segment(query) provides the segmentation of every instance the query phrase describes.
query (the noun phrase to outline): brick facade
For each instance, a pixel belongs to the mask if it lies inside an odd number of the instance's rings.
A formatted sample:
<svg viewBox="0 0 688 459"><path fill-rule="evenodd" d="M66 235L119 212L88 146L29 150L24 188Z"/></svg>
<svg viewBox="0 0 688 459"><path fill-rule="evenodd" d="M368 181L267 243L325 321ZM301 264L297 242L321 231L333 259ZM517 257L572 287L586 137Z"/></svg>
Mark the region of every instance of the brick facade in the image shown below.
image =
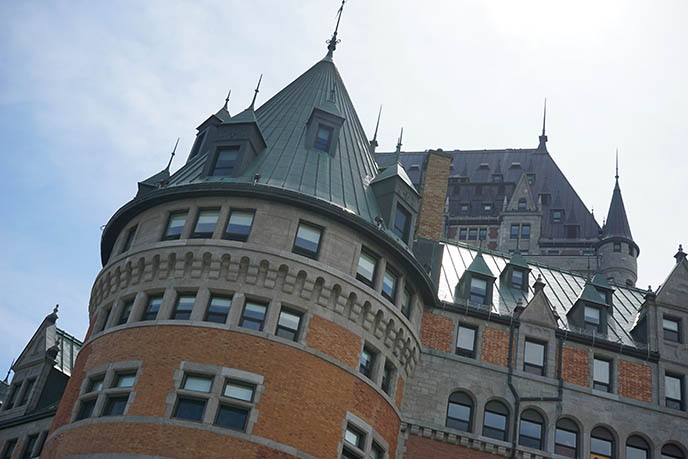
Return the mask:
<svg viewBox="0 0 688 459"><path fill-rule="evenodd" d="M444 214L451 160L449 156L441 153L432 152L428 155L423 186L423 197L420 211L418 219L418 228L416 232L416 237L438 241L442 235Z"/></svg>
<svg viewBox="0 0 688 459"><path fill-rule="evenodd" d="M426 347L445 352L452 352L451 346L453 341L454 327L454 323L451 318L429 313L423 313L423 318L421 328L421 342Z"/></svg>
<svg viewBox="0 0 688 459"><path fill-rule="evenodd" d="M587 387L590 385L590 358L587 350L573 348L568 346L564 346L562 354L562 376L565 382Z"/></svg>
<svg viewBox="0 0 688 459"><path fill-rule="evenodd" d="M619 395L630 398L646 402L652 402L652 384L651 369L648 365L632 363L626 360L621 360L619 364L618 374L619 386Z"/></svg>
<svg viewBox="0 0 688 459"><path fill-rule="evenodd" d="M508 366L509 342L509 332L506 330L502 330L486 327L483 333L482 350L481 356L483 361L497 365L504 366Z"/></svg>
<svg viewBox="0 0 688 459"><path fill-rule="evenodd" d="M500 456L454 444L439 441L415 435L409 435L405 442L406 450L405 458L410 459L452 459L456 458L469 459L495 459Z"/></svg>
<svg viewBox="0 0 688 459"><path fill-rule="evenodd" d="M307 337L309 347L313 348L333 357L353 369L358 368L359 358L359 354L361 350L361 338L345 328L319 316L313 316L309 324L309 331Z"/></svg>

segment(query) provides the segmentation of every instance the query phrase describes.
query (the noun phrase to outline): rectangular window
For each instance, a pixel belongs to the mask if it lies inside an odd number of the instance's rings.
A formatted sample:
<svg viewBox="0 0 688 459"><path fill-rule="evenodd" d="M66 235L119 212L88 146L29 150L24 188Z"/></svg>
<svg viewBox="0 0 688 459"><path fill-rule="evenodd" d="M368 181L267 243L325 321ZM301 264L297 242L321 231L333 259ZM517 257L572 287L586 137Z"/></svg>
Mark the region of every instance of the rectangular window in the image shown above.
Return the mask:
<svg viewBox="0 0 688 459"><path fill-rule="evenodd" d="M202 421L206 405L206 400L184 397L179 397L177 403L173 417L181 419L200 422Z"/></svg>
<svg viewBox="0 0 688 459"><path fill-rule="evenodd" d="M492 212L492 204L488 203L484 203L482 207L483 213L485 215L490 215Z"/></svg>
<svg viewBox="0 0 688 459"><path fill-rule="evenodd" d="M371 448L370 455L370 459L384 459L385 450L379 445L377 443L373 442Z"/></svg>
<svg viewBox="0 0 688 459"><path fill-rule="evenodd" d="M239 153L240 145L233 145L235 146L223 147L218 153L210 175L212 176L229 177L233 176L239 157Z"/></svg>
<svg viewBox="0 0 688 459"><path fill-rule="evenodd" d="M194 230L191 236L193 238L211 238L215 230L219 216L220 210L218 209L201 209L199 212Z"/></svg>
<svg viewBox="0 0 688 459"><path fill-rule="evenodd" d="M123 306L117 325L119 325L126 324L129 318L134 302L133 298L132 300L126 301Z"/></svg>
<svg viewBox="0 0 688 459"><path fill-rule="evenodd" d="M681 338L680 327L681 323L680 320L664 317L663 320L663 334L664 340L674 342L681 343Z"/></svg>
<svg viewBox="0 0 688 459"><path fill-rule="evenodd" d="M493 174L492 179L493 182L498 183L499 183L503 182L503 175L501 174Z"/></svg>
<svg viewBox="0 0 688 459"><path fill-rule="evenodd" d="M466 240L467 238L467 232L468 232L467 228L460 228L459 233L459 240Z"/></svg>
<svg viewBox="0 0 688 459"><path fill-rule="evenodd" d="M578 457L577 452L577 432L560 427L556 427L555 432L555 454L567 457L576 458Z"/></svg>
<svg viewBox="0 0 688 459"><path fill-rule="evenodd" d="M586 330L599 331L600 321L600 316L601 312L599 308L585 305L584 310L584 327Z"/></svg>
<svg viewBox="0 0 688 459"><path fill-rule="evenodd" d="M374 288L374 278L377 266L378 258L370 253L363 249L362 250L359 259L357 271L357 279Z"/></svg>
<svg viewBox="0 0 688 459"><path fill-rule="evenodd" d="M480 228L479 233L479 239L481 240L485 240L487 237L487 229L485 228Z"/></svg>
<svg viewBox="0 0 688 459"><path fill-rule="evenodd" d="M76 420L81 420L89 418L92 416L96 401L96 399L92 399L88 400L82 400L80 403L80 408Z"/></svg>
<svg viewBox="0 0 688 459"><path fill-rule="evenodd" d="M666 407L683 411L683 380L682 376L666 373L665 376L665 385Z"/></svg>
<svg viewBox="0 0 688 459"><path fill-rule="evenodd" d="M297 341L300 327L300 323L302 316L302 314L286 308L282 308L280 312L277 326L275 334L279 336L293 341Z"/></svg>
<svg viewBox="0 0 688 459"><path fill-rule="evenodd" d="M460 204L459 211L460 215L466 216L467 215L468 215L470 207L469 204Z"/></svg>
<svg viewBox="0 0 688 459"><path fill-rule="evenodd" d="M621 252L621 243L619 242L614 242L613 245L613 251L616 252Z"/></svg>
<svg viewBox="0 0 688 459"><path fill-rule="evenodd" d="M255 213L255 210L231 210L226 228L222 238L226 239L240 241L247 241L252 225Z"/></svg>
<svg viewBox="0 0 688 459"><path fill-rule="evenodd" d="M136 225L129 229L124 244L120 253L123 253L127 251L131 248L132 243L137 229Z"/></svg>
<svg viewBox="0 0 688 459"><path fill-rule="evenodd" d="M365 434L352 426L348 425L345 433L344 440L351 445L361 450L365 448Z"/></svg>
<svg viewBox="0 0 688 459"><path fill-rule="evenodd" d="M18 439L14 438L16 439L7 440L3 446L3 453L2 458L5 459L11 459L15 451Z"/></svg>
<svg viewBox="0 0 688 459"><path fill-rule="evenodd" d="M209 393L211 390L213 379L212 377L196 375L186 374L184 380L182 387L183 389L188 390L200 392Z"/></svg>
<svg viewBox="0 0 688 459"><path fill-rule="evenodd" d="M21 457L23 459L28 459L34 457L32 453L39 435L40 434L34 434L29 436L26 441L23 447L23 451Z"/></svg>
<svg viewBox="0 0 688 459"><path fill-rule="evenodd" d="M267 305L249 300L247 300L239 325L241 327L248 328L253 330L262 331L264 325L265 317L267 309Z"/></svg>
<svg viewBox="0 0 688 459"><path fill-rule="evenodd" d="M521 226L521 238L524 239L530 239L531 229L531 228L530 224L525 224Z"/></svg>
<svg viewBox="0 0 688 459"><path fill-rule="evenodd" d="M103 388L104 376L101 376L97 377L91 378L86 392L91 393L99 391Z"/></svg>
<svg viewBox="0 0 688 459"><path fill-rule="evenodd" d="M394 234L396 234L402 241L407 242L409 237L411 217L410 213L400 205L397 205L393 229Z"/></svg>
<svg viewBox="0 0 688 459"><path fill-rule="evenodd" d="M528 173L527 176L527 180L529 184L530 185L531 185L535 182L536 176L536 174L532 173Z"/></svg>
<svg viewBox="0 0 688 459"><path fill-rule="evenodd" d="M386 360L383 371L383 375L381 385L382 390L389 395L391 395L391 392L395 368L391 362L387 361Z"/></svg>
<svg viewBox="0 0 688 459"><path fill-rule="evenodd" d="M386 269L383 277L382 290L382 295L394 304L395 299L398 276L391 269Z"/></svg>
<svg viewBox="0 0 688 459"><path fill-rule="evenodd" d="M133 387L135 380L136 376L136 372L129 372L125 373L121 373L116 375L114 387L119 388L128 388Z"/></svg>
<svg viewBox="0 0 688 459"><path fill-rule="evenodd" d="M34 386L36 379L34 378L27 380L24 391L20 400L18 406L22 406L26 404L28 401Z"/></svg>
<svg viewBox="0 0 688 459"><path fill-rule="evenodd" d="M546 344L529 340L525 340L524 367L524 371L534 374L541 375L545 375L545 358Z"/></svg>
<svg viewBox="0 0 688 459"><path fill-rule="evenodd" d="M7 406L3 405L3 410L8 410L14 407L19 391L20 387L20 384L16 383L14 383L11 387L9 391L9 394L6 399L7 400L6 405Z"/></svg>
<svg viewBox="0 0 688 459"><path fill-rule="evenodd" d="M220 404L215 422L216 425L222 427L227 428L232 430L243 431L245 430L250 410L240 407L222 404Z"/></svg>
<svg viewBox="0 0 688 459"><path fill-rule="evenodd" d="M318 226L300 221L297 231L292 252L314 259L318 259L320 244L322 233L322 228Z"/></svg>
<svg viewBox="0 0 688 459"><path fill-rule="evenodd" d="M253 399L255 391L255 386L253 385L242 383L235 381L228 381L225 386L224 390L223 395L227 397L251 403Z"/></svg>
<svg viewBox="0 0 688 459"><path fill-rule="evenodd" d="M477 330L475 327L459 325L458 330L456 348L456 354L472 358L475 358L475 350Z"/></svg>
<svg viewBox="0 0 688 459"><path fill-rule="evenodd" d="M524 284L523 286L524 281L524 272L521 270L517 269L513 269L511 273L511 287L514 288L523 290Z"/></svg>
<svg viewBox="0 0 688 459"><path fill-rule="evenodd" d="M160 308L162 301L162 296L156 296L150 298L141 318L142 321L156 320L158 312Z"/></svg>
<svg viewBox="0 0 688 459"><path fill-rule="evenodd" d="M101 323L100 322L99 330L97 331L101 331L105 330L108 321L110 316L111 311L111 307L103 310L104 317Z"/></svg>
<svg viewBox="0 0 688 459"><path fill-rule="evenodd" d="M487 280L475 277L472 277L470 283L470 301L476 303L485 304L487 299Z"/></svg>
<svg viewBox="0 0 688 459"><path fill-rule="evenodd" d="M549 194L540 194L539 197L540 201L543 206L548 206L551 202L551 195Z"/></svg>
<svg viewBox="0 0 688 459"><path fill-rule="evenodd" d="M315 140L314 145L315 148L322 151L327 152L329 151L331 139L334 131L332 127L327 126L320 124L318 127L318 129Z"/></svg>
<svg viewBox="0 0 688 459"><path fill-rule="evenodd" d="M186 222L188 211L179 211L170 213L166 230L162 240L175 240L180 238Z"/></svg>
<svg viewBox="0 0 688 459"><path fill-rule="evenodd" d="M519 235L520 225L516 224L512 224L511 226L510 235L510 239L518 239L519 237Z"/></svg>
<svg viewBox="0 0 688 459"><path fill-rule="evenodd" d="M103 416L119 416L124 414L126 406L128 399L128 395L124 395L122 396L111 396L106 398L105 408L103 412Z"/></svg>
<svg viewBox="0 0 688 459"><path fill-rule="evenodd" d="M365 346L361 353L360 363L359 368L359 372L368 378L372 379L373 373L373 369L376 357L376 353L372 350Z"/></svg>
<svg viewBox="0 0 688 459"><path fill-rule="evenodd" d="M471 228L469 229L468 238L470 240L477 240L477 229L475 228Z"/></svg>
<svg viewBox="0 0 688 459"><path fill-rule="evenodd" d="M593 387L594 389L606 392L611 392L611 362L608 360L595 357L593 365Z"/></svg>
<svg viewBox="0 0 688 459"><path fill-rule="evenodd" d="M232 298L217 296L211 296L206 314L205 321L225 324L226 322L232 301Z"/></svg>
<svg viewBox="0 0 688 459"><path fill-rule="evenodd" d="M402 313L405 317L410 318L413 294L411 290L406 287L402 295L401 310Z"/></svg>
<svg viewBox="0 0 688 459"><path fill-rule="evenodd" d="M176 320L189 320L191 315L192 310L195 302L195 294L183 294L179 295L175 309L172 315L171 319Z"/></svg>
<svg viewBox="0 0 688 459"><path fill-rule="evenodd" d="M553 223L561 223L563 218L563 210L556 209L558 210L552 210L551 215L552 224Z"/></svg>

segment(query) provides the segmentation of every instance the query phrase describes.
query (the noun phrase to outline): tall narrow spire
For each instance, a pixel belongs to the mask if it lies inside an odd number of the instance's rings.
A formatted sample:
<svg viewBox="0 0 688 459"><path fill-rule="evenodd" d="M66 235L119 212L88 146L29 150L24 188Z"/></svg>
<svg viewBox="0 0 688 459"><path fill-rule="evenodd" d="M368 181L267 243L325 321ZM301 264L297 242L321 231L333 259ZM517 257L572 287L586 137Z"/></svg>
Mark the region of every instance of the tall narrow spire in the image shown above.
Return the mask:
<svg viewBox="0 0 688 459"><path fill-rule="evenodd" d="M328 49L327 57L331 59L336 48L336 45L341 41L337 37L338 29L341 17L346 0L342 0L342 3L337 13L337 20L335 29L331 39L327 40L326 42L328 45L327 49Z"/></svg>
<svg viewBox="0 0 688 459"><path fill-rule="evenodd" d="M379 144L378 143L377 138L379 125L381 116L382 106L381 104L380 106L378 115L375 129L373 138L370 142L370 146L371 152L375 153L375 150Z"/></svg>
<svg viewBox="0 0 688 459"><path fill-rule="evenodd" d="M617 148L616 157L615 184L609 210L604 227L603 237L620 236L628 239L632 241L631 233L624 204L621 193L619 184L618 163L618 150Z"/></svg>
<svg viewBox="0 0 688 459"><path fill-rule="evenodd" d="M398 142L396 147L396 151L397 153L401 151L403 135L403 127L401 127L400 136L399 134Z"/></svg>
<svg viewBox="0 0 688 459"><path fill-rule="evenodd" d="M263 74L261 74L258 81L256 89L255 88L253 98L249 108L253 110L255 105L256 98L259 92L259 90L262 79Z"/></svg>
<svg viewBox="0 0 688 459"><path fill-rule="evenodd" d="M543 120L542 129L542 133L539 137L539 144L538 149L540 150L547 151L546 144L548 138L546 134L546 97L544 101Z"/></svg>
<svg viewBox="0 0 688 459"><path fill-rule="evenodd" d="M225 100L225 102L223 108L226 111L228 111L228 102L230 98L231 93L231 89L229 89L229 91Z"/></svg>
<svg viewBox="0 0 688 459"><path fill-rule="evenodd" d="M174 155L175 157L177 147L179 142L180 138L178 137L172 152L168 163L165 169L165 170L169 171Z"/></svg>
<svg viewBox="0 0 688 459"><path fill-rule="evenodd" d="M618 186L619 173L618 162L618 147L616 150L616 168L615 177L617 185Z"/></svg>

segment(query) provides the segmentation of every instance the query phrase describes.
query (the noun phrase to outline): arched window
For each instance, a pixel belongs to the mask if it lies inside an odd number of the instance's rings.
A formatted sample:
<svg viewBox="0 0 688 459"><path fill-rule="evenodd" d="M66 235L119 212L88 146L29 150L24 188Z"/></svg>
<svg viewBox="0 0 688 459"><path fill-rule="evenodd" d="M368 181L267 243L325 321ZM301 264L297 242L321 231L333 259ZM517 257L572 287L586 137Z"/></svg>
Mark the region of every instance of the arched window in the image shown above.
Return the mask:
<svg viewBox="0 0 688 459"><path fill-rule="evenodd" d="M630 437L629 437L626 443L626 459L650 459L649 444L640 436L635 435Z"/></svg>
<svg viewBox="0 0 688 459"><path fill-rule="evenodd" d="M453 392L449 398L447 413L446 426L452 428L462 431L469 432L471 431L472 424L473 404L472 400L465 392Z"/></svg>
<svg viewBox="0 0 688 459"><path fill-rule="evenodd" d="M544 436L544 421L541 415L536 410L525 410L521 415L519 426L519 445L542 450L544 446L543 440Z"/></svg>
<svg viewBox="0 0 688 459"><path fill-rule="evenodd" d="M603 427L595 427L591 433L591 444L590 448L591 452L591 459L614 459L614 438L609 430Z"/></svg>
<svg viewBox="0 0 688 459"><path fill-rule="evenodd" d="M521 211L525 211L527 208L527 203L526 199L522 198L518 200L518 210Z"/></svg>
<svg viewBox="0 0 688 459"><path fill-rule="evenodd" d="M667 444L662 447L661 454L661 459L684 459L685 456L682 450L677 446L673 444Z"/></svg>
<svg viewBox="0 0 688 459"><path fill-rule="evenodd" d="M564 418L559 420L556 425L555 438L555 453L564 456L574 458L578 457L577 450L578 452L578 427L572 420Z"/></svg>
<svg viewBox="0 0 688 459"><path fill-rule="evenodd" d="M507 440L508 426L508 418L509 412L507 407L502 403L498 401L490 401L485 405L484 415L483 436L499 440L505 441Z"/></svg>

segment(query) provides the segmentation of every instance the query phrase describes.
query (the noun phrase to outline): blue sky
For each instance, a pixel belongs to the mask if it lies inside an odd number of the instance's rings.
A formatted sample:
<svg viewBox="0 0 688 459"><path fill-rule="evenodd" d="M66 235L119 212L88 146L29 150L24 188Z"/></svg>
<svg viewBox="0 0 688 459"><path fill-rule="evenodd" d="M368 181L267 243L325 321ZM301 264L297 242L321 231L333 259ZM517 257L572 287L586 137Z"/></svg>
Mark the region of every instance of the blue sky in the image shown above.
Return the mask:
<svg viewBox="0 0 688 459"><path fill-rule="evenodd" d="M59 326L78 337L85 335L90 287L99 270L100 228L119 207L134 196L137 182L164 168L177 136L181 138L173 170L180 166L192 144L196 126L222 105L227 89L233 88L230 110L234 114L249 104L258 74L264 74L258 105L279 90L324 55L338 5L338 0L244 1L118 1L0 2L0 275L0 378L45 316L60 303ZM393 150L400 126L404 126L404 149L535 147L539 133L543 98L548 97L549 151L588 206L594 208L599 224L607 211L613 185L615 148L620 148L621 185L635 241L640 245L639 286L659 285L669 271L678 243L688 243L688 213L681 208L686 192L688 103L685 17L688 4L681 1L583 1L568 4L545 1L430 1L350 0L344 12L335 59L364 126L371 135L379 104L384 104L379 151Z"/></svg>

